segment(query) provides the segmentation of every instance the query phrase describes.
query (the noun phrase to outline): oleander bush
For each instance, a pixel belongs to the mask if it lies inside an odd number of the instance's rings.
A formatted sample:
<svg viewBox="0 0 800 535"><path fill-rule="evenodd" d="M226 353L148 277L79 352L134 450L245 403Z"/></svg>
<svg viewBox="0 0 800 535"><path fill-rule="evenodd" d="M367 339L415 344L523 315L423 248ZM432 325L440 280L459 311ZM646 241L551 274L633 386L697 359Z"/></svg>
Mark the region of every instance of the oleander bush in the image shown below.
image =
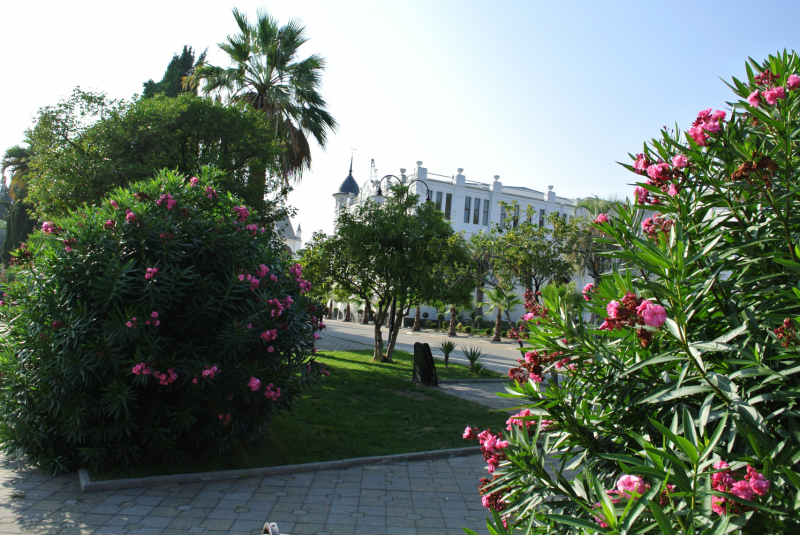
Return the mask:
<svg viewBox="0 0 800 535"><path fill-rule="evenodd" d="M302 279L300 267L289 260L275 231L233 197L216 193L215 170L204 169L200 177L187 178L170 172L113 192L100 206L87 206L58 220L47 221L15 255L14 277L0 303L0 446L12 455L23 455L50 471L65 471L83 465L99 468L140 461L177 459L190 450L229 451L243 441L255 439L267 432L272 414L289 409L302 388L320 378L312 356L323 307L306 296L310 285Z"/></svg>
<svg viewBox="0 0 800 535"><path fill-rule="evenodd" d="M730 82L734 95L728 111L703 110L685 132L664 130L625 166L639 176L633 203L620 207L613 219L601 213L594 223L618 268L604 275L598 287L584 289L583 317L599 317L602 324L585 324L556 291L546 295L544 305L532 303L526 315L528 347L519 366L510 370L512 405L525 409L508 419L508 428L500 433L467 429L464 437L480 440L491 476L482 481L483 504L492 511L491 530L495 533L760 533L799 533L800 525L800 431L797 400L800 387L797 322L800 317L800 57L784 52L761 63L749 62L744 79Z"/></svg>

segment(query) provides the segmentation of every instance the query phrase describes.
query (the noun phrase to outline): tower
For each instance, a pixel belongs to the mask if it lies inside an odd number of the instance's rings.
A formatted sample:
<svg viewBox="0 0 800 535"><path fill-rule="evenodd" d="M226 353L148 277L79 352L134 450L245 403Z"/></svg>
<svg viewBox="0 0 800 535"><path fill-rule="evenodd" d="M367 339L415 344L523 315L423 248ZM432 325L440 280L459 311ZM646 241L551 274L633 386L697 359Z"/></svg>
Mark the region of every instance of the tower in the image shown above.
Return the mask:
<svg viewBox="0 0 800 535"><path fill-rule="evenodd" d="M337 191L333 194L336 205L335 209L336 213L335 217L337 217L342 207L346 207L349 195L353 195L358 196L360 192L360 188L353 177L352 171L353 158L351 154L351 162L348 176L343 181Z"/></svg>

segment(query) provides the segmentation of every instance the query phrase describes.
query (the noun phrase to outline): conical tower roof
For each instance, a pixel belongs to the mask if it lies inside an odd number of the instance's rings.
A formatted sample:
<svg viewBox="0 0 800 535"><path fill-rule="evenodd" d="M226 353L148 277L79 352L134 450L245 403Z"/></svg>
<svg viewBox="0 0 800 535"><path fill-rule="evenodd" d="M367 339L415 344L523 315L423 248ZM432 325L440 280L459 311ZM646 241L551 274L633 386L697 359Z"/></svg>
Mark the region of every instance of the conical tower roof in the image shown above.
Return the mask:
<svg viewBox="0 0 800 535"><path fill-rule="evenodd" d="M352 194L357 195L360 193L360 189L358 185L352 175L352 155L351 157L351 163L349 173L348 175L342 183L337 192L339 194Z"/></svg>

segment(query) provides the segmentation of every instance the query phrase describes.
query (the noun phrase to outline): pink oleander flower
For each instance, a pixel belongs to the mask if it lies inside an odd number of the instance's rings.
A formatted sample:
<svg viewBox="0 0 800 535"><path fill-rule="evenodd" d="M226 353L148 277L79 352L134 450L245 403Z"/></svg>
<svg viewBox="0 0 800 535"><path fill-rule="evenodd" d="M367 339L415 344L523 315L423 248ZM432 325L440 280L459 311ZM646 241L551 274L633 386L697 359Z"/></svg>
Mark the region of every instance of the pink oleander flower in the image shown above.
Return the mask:
<svg viewBox="0 0 800 535"><path fill-rule="evenodd" d="M749 481L750 486L754 493L761 496L765 495L768 491L771 483L765 479L762 473L757 472L752 466L748 465L747 468L747 474L744 479Z"/></svg>
<svg viewBox="0 0 800 535"><path fill-rule="evenodd" d="M208 186L205 191L206 191L206 197L210 199L213 199L218 197L217 193L212 187Z"/></svg>
<svg viewBox="0 0 800 535"><path fill-rule="evenodd" d="M329 372L326 370L321 370L321 372L320 373L325 376L330 376L330 372Z"/></svg>
<svg viewBox="0 0 800 535"><path fill-rule="evenodd" d="M634 193L636 197L638 204L646 204L649 199L649 191L646 189L639 186L634 188Z"/></svg>
<svg viewBox="0 0 800 535"><path fill-rule="evenodd" d="M111 205L115 210L119 208L118 204L113 200L110 200L110 203Z"/></svg>
<svg viewBox="0 0 800 535"><path fill-rule="evenodd" d="M255 377L251 377L247 385L251 390L252 391L256 391L260 389L261 385L261 381Z"/></svg>
<svg viewBox="0 0 800 535"><path fill-rule="evenodd" d="M745 500L752 500L753 496L753 491L747 481L741 480L734 483L730 491L734 495Z"/></svg>
<svg viewBox="0 0 800 535"><path fill-rule="evenodd" d="M133 223L137 220L136 216L130 209L126 209L126 219L128 223Z"/></svg>
<svg viewBox="0 0 800 535"><path fill-rule="evenodd" d="M543 381L543 377L537 374L533 373L532 372L529 376L529 380L533 381L535 383L539 383Z"/></svg>
<svg viewBox="0 0 800 535"><path fill-rule="evenodd" d="M240 281L244 281L245 277L245 275L244 274L240 274L239 273L238 278Z"/></svg>
<svg viewBox="0 0 800 535"><path fill-rule="evenodd" d="M270 353L274 352L274 347L272 346L268 346L267 348L267 352Z"/></svg>
<svg viewBox="0 0 800 535"><path fill-rule="evenodd" d="M680 190L679 187L675 184L671 183L668 189L668 195L672 197L677 196Z"/></svg>
<svg viewBox="0 0 800 535"><path fill-rule="evenodd" d="M256 271L258 277L262 278L266 277L267 273L269 272L269 268L265 265L263 264L262 263Z"/></svg>
<svg viewBox="0 0 800 535"><path fill-rule="evenodd" d="M599 213L593 223L598 224L607 223L609 220L608 215L604 213Z"/></svg>
<svg viewBox="0 0 800 535"><path fill-rule="evenodd" d="M678 168L686 168L688 165L688 158L682 154L678 154L672 157L672 163L673 167Z"/></svg>
<svg viewBox="0 0 800 535"><path fill-rule="evenodd" d="M239 206L241 207L235 207L234 206L233 211L237 214L239 223L240 222L245 222L248 217L250 213L248 209L243 206Z"/></svg>
<svg viewBox="0 0 800 535"><path fill-rule="evenodd" d="M637 309L637 313L642 316L645 325L651 326L657 328L661 327L665 322L667 317L665 309L660 305L652 303L651 301L646 300L641 303Z"/></svg>
<svg viewBox="0 0 800 535"><path fill-rule="evenodd" d="M190 187L196 187L199 182L199 178L195 177L192 177L189 182Z"/></svg>
<svg viewBox="0 0 800 535"><path fill-rule="evenodd" d="M70 246L66 246L65 248L65 252L69 253L72 252L72 248Z"/></svg>
<svg viewBox="0 0 800 535"><path fill-rule="evenodd" d="M246 327L247 330L251 330L252 328L252 323L248 323L248 325Z"/></svg>
<svg viewBox="0 0 800 535"><path fill-rule="evenodd" d="M264 341L271 341L277 339L277 329L273 329L261 333L260 336Z"/></svg>
<svg viewBox="0 0 800 535"><path fill-rule="evenodd" d="M647 174L651 179L655 180L659 180L665 178L665 173L669 171L669 165L665 162L662 162L652 165L647 168Z"/></svg>
<svg viewBox="0 0 800 535"><path fill-rule="evenodd" d="M607 305L607 312L609 317L613 319L617 318L620 305L619 301L613 300Z"/></svg>
<svg viewBox="0 0 800 535"><path fill-rule="evenodd" d="M536 316L535 315L535 314L531 312L525 314L520 318L525 321L529 321Z"/></svg>
<svg viewBox="0 0 800 535"><path fill-rule="evenodd" d="M637 158L633 166L634 170L637 174L642 174L646 169L648 165L647 159L644 154L637 154Z"/></svg>
<svg viewBox="0 0 800 535"><path fill-rule="evenodd" d="M585 285L582 291L583 297L586 301L590 301L591 299L590 295L589 294L595 291L595 288L593 283L588 283L590 284Z"/></svg>
<svg viewBox="0 0 800 535"><path fill-rule="evenodd" d="M800 87L800 77L796 74L792 74L788 76L786 86L787 90L792 91Z"/></svg>
<svg viewBox="0 0 800 535"><path fill-rule="evenodd" d="M647 485L641 477L633 475L624 475L617 481L617 488L621 496L628 498L632 497L631 493L635 493L641 495L645 493L647 489Z"/></svg>
<svg viewBox="0 0 800 535"><path fill-rule="evenodd" d="M313 333L314 340L315 339L319 339L320 337L320 336L317 332Z"/></svg>
<svg viewBox="0 0 800 535"><path fill-rule="evenodd" d="M114 229L116 225L116 222L113 220L107 220L104 225L104 228L107 229Z"/></svg>
<svg viewBox="0 0 800 535"><path fill-rule="evenodd" d="M477 434L476 434L474 429L468 426L469 427L466 427L463 434L462 433L462 438L469 440L472 440L477 439Z"/></svg>
<svg viewBox="0 0 800 535"><path fill-rule="evenodd" d="M705 131L711 133L717 133L721 130L721 126L718 122L714 121L709 121L701 124L701 128Z"/></svg>
<svg viewBox="0 0 800 535"><path fill-rule="evenodd" d="M748 103L753 107L758 108L761 102L761 96L760 92L757 90L753 92L747 97L747 99Z"/></svg>
<svg viewBox="0 0 800 535"><path fill-rule="evenodd" d="M148 280L152 279L158 276L159 274L159 269L157 268L147 268L146 270L145 279Z"/></svg>
<svg viewBox="0 0 800 535"><path fill-rule="evenodd" d="M706 146L707 144L708 136L701 126L697 126L691 128L686 131L686 134L692 138L699 146Z"/></svg>
<svg viewBox="0 0 800 535"><path fill-rule="evenodd" d="M49 235L55 233L57 228L53 223L49 221L46 221L42 223L42 230L44 233Z"/></svg>
<svg viewBox="0 0 800 535"><path fill-rule="evenodd" d="M767 90L763 92L763 96L769 105L776 105L779 99L785 99L786 95L783 87L777 86L777 87Z"/></svg>
<svg viewBox="0 0 800 535"><path fill-rule="evenodd" d="M711 499L712 503L712 511L718 514L718 515L722 515L726 514L725 498L714 496L713 495Z"/></svg>

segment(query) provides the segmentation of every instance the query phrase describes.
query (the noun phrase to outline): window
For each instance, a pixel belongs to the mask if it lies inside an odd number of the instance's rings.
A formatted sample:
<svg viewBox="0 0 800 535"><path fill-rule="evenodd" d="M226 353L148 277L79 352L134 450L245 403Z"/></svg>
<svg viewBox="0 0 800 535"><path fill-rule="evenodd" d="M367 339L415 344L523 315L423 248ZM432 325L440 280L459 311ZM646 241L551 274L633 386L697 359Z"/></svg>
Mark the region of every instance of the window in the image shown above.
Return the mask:
<svg viewBox="0 0 800 535"><path fill-rule="evenodd" d="M539 227L542 228L545 226L545 209L540 209L539 214Z"/></svg>
<svg viewBox="0 0 800 535"><path fill-rule="evenodd" d="M435 205L437 210L442 210L442 201L443 193L441 192L436 192L436 200Z"/></svg>
<svg viewBox="0 0 800 535"><path fill-rule="evenodd" d="M450 220L451 218L452 196L451 192L446 194L445 205L445 219Z"/></svg>
<svg viewBox="0 0 800 535"><path fill-rule="evenodd" d="M477 225L480 221L480 206L481 208L480 200L479 198L475 198L474 207L473 224Z"/></svg>
<svg viewBox="0 0 800 535"><path fill-rule="evenodd" d="M520 211L520 206L515 204L514 209L514 213L513 220L512 225L513 223L513 228L517 228L519 223Z"/></svg>
<svg viewBox="0 0 800 535"><path fill-rule="evenodd" d="M464 219L464 223L469 223L470 219L471 203L471 197L465 197Z"/></svg>
<svg viewBox="0 0 800 535"><path fill-rule="evenodd" d="M506 214L506 206L501 204L501 211L500 216L501 224L503 225L505 224Z"/></svg>
<svg viewBox="0 0 800 535"><path fill-rule="evenodd" d="M483 217L483 226L488 226L489 222L489 200L487 199L488 200L484 200Z"/></svg>

